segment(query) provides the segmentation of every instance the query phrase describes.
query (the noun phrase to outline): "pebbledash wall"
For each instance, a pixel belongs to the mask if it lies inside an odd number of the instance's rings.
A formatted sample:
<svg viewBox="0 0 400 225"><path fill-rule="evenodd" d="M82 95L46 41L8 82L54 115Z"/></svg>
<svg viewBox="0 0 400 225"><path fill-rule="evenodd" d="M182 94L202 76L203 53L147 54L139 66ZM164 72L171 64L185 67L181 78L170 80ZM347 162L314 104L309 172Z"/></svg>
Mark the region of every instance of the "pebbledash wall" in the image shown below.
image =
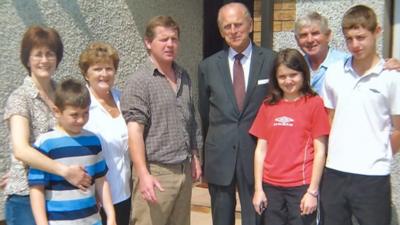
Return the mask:
<svg viewBox="0 0 400 225"><path fill-rule="evenodd" d="M98 0L91 1L87 0L0 0L0 83L0 116L1 120L0 127L0 176L4 174L9 163L9 153L6 124L2 121L6 99L13 89L21 84L27 73L21 64L19 58L19 54L21 37L27 27L33 24L40 24L55 28L59 31L65 46L64 58L57 71L55 78L59 80L67 76L73 76L82 79L77 65L80 52L92 41L98 40L110 43L120 52L120 64L117 75L117 87L122 87L127 76L145 59L147 54L142 41L142 36L146 21L150 18L157 15L172 15L181 26L181 47L178 62L186 68L193 77L196 72L198 63L202 56L202 19L203 5L202 1L194 0ZM3 208L4 196L0 190L0 221L4 219Z"/></svg>

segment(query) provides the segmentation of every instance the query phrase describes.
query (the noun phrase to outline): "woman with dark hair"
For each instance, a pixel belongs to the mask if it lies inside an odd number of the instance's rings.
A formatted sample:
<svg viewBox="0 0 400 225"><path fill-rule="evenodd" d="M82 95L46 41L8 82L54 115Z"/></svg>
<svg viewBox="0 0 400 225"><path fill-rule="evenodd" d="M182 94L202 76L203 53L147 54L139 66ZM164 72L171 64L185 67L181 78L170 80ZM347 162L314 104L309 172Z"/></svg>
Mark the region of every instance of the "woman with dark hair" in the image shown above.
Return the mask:
<svg viewBox="0 0 400 225"><path fill-rule="evenodd" d="M274 73L271 79L270 93L261 107L249 132L258 138L255 154L254 165L255 189L253 204L257 213L262 214L264 224L285 225L307 225L315 223L319 192L319 185L325 162L326 145L330 127L327 114L322 100L310 87L310 76L308 67L301 53L294 49L286 49L279 52L274 65Z"/></svg>
<svg viewBox="0 0 400 225"><path fill-rule="evenodd" d="M5 214L7 225L26 225L35 224L31 209L29 197L29 189L27 181L27 171L29 166L53 173L63 177L71 183L84 190L92 182L82 166L66 166L45 156L38 151L32 148L32 144L39 135L46 132L55 125L55 119L52 110L54 103L55 82L51 79L63 57L63 45L60 37L57 31L53 29L36 26L31 26L25 33L22 40L20 56L22 63L28 71L28 76L26 76L22 85L12 92L7 101L4 113L4 119L7 123L9 130L10 149L12 149L11 160L7 183L4 192L7 197L5 205Z"/></svg>

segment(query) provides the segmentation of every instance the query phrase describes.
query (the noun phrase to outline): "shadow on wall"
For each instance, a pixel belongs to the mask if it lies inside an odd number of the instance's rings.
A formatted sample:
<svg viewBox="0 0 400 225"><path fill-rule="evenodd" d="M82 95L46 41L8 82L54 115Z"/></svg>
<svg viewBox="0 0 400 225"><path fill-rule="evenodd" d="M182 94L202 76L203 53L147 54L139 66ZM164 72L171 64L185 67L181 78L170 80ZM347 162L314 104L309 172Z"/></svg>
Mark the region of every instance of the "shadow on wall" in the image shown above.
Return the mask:
<svg viewBox="0 0 400 225"><path fill-rule="evenodd" d="M14 6L18 15L22 20L24 24L28 26L32 25L32 22L35 21L35 23L41 24L45 24L45 21L40 12L41 12L40 8L35 0L29 1L18 0L14 0L13 3ZM27 11L31 13L26 13Z"/></svg>
<svg viewBox="0 0 400 225"><path fill-rule="evenodd" d="M58 2L62 9L64 9L73 19L75 23L82 32L88 36L89 40L94 40L92 33L86 23L82 23L82 21L85 21L85 19L81 12L81 10L76 0L67 0L69 1L62 0L58 0Z"/></svg>
<svg viewBox="0 0 400 225"><path fill-rule="evenodd" d="M133 17L133 19L136 23L138 25L137 28L141 38L142 37L144 36L145 27L149 18L145 18L142 13L132 13L133 12L137 11L137 7L135 7L135 1L129 0L125 0L125 2L128 7L132 17ZM157 7L150 3L145 7L149 8L152 8ZM150 17L151 17L151 15L147 15Z"/></svg>
<svg viewBox="0 0 400 225"><path fill-rule="evenodd" d="M41 10L36 0L28 0L30 1L22 0L13 0L13 4L19 17L27 27L34 24L41 25L47 25L45 20L42 15ZM82 33L86 34L90 40L93 40L93 36L87 24L82 22L86 20L85 19L81 12L80 8L76 0L67 0L69 1L61 0L56 0L60 6L66 13L70 14L78 28L82 31ZM29 11L31 13L25 13Z"/></svg>

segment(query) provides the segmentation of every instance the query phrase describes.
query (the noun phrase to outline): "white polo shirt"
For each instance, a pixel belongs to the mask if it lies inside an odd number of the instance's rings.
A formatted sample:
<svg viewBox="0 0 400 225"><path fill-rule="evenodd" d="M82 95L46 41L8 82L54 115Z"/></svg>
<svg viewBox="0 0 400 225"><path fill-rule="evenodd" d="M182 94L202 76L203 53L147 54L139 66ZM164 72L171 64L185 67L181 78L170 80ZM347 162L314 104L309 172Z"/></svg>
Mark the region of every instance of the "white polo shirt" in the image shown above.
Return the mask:
<svg viewBox="0 0 400 225"><path fill-rule="evenodd" d="M352 58L350 57L344 61L340 61L329 68L327 72L323 93L324 103L327 108L336 110L329 139L328 155L326 165L326 167L337 170L350 173L366 175L388 175L390 172L390 165L392 157L392 151L390 143L391 126L391 115L400 115L400 72L383 70L384 59L381 59L378 64L363 76L359 76L352 67Z"/></svg>

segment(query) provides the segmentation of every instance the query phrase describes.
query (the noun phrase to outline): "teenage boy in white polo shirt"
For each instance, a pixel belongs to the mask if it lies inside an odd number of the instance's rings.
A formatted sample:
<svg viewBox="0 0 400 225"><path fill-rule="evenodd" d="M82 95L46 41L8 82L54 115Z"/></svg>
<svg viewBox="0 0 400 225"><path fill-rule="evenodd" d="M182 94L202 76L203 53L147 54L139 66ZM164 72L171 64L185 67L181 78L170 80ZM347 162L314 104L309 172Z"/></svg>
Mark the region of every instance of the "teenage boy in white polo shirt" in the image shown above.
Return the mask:
<svg viewBox="0 0 400 225"><path fill-rule="evenodd" d="M376 16L373 10L363 5L358 5L351 8L345 13L342 23L342 29L351 57L330 67L327 72L323 93L325 106L329 109L332 123L326 169L321 186L321 201L324 225L350 225L352 214L357 219L360 225L390 225L390 165L393 153L398 150L400 143L400 76L399 72L383 70L384 61L376 52L376 43L382 29L378 26Z"/></svg>

